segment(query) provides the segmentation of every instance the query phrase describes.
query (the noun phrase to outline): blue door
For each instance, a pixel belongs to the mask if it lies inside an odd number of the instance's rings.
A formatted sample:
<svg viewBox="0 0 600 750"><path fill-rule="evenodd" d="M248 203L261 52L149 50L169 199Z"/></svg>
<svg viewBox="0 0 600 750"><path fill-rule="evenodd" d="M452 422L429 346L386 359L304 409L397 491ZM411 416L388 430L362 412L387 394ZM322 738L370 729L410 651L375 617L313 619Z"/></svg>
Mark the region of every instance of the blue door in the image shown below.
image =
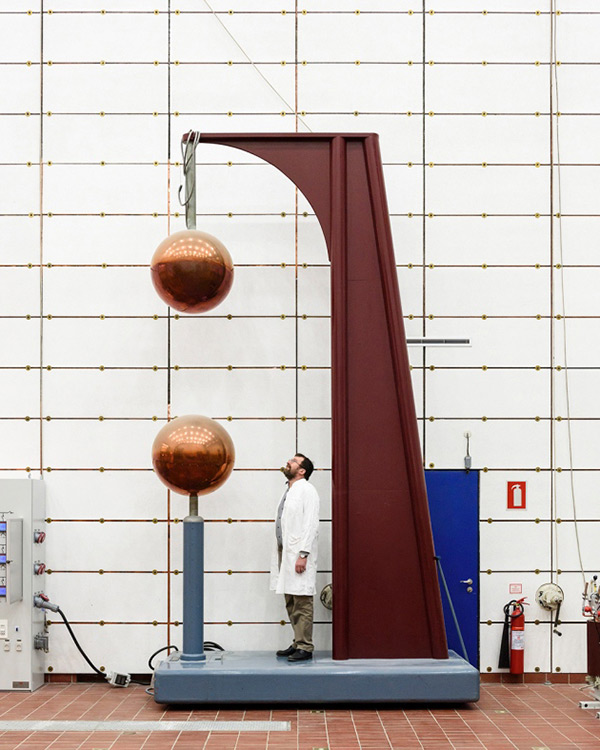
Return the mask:
<svg viewBox="0 0 600 750"><path fill-rule="evenodd" d="M425 474L435 550L440 560L470 662L475 667L479 667L479 477L479 471L427 470ZM463 650L441 579L440 586L449 649L463 657Z"/></svg>

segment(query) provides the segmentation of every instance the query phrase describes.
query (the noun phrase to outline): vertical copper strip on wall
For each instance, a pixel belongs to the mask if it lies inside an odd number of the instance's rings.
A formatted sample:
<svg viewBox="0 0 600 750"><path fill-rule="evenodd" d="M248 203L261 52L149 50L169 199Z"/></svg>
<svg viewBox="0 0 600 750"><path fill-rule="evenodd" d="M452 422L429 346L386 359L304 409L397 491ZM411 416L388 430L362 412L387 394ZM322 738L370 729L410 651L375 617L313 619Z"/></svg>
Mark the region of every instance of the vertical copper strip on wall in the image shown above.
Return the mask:
<svg viewBox="0 0 600 750"><path fill-rule="evenodd" d="M555 511L555 505L554 501L556 489L555 465L556 461L556 424L554 419L555 403L555 389L556 381L554 376L555 356L554 338L556 330L554 323L554 219L553 215L554 205L554 122L553 51L554 47L553 38L555 18L552 12L552 0L549 0L550 7L549 102L549 265L549 282L550 306L549 329L550 390L550 422L549 449L550 471L550 518L551 526L549 538L551 579L554 580L554 570L557 566L554 523ZM553 638L550 634L550 671L554 671L554 657Z"/></svg>
<svg viewBox="0 0 600 750"><path fill-rule="evenodd" d="M39 466L40 478L43 478L44 454L43 450L44 446L43 433L44 428L43 411L43 393L44 329L44 246L43 242L44 226L44 167L43 163L44 155L44 122L43 118L44 108L44 4L41 0L40 7L40 116L39 165L39 259L40 266L39 277L40 309L40 320L39 363L40 367L39 376L39 404L40 414L39 437Z"/></svg>
<svg viewBox="0 0 600 750"><path fill-rule="evenodd" d="M294 191L294 259L295 267L294 290L294 304L295 360L295 452L301 451L298 444L299 438L299 356L298 323L299 317L298 294L299 290L298 273L299 228L298 223L299 191L296 185ZM298 0L295 0L294 19L294 131L298 132L299 121L298 114Z"/></svg>
<svg viewBox="0 0 600 750"><path fill-rule="evenodd" d="M422 314L421 335L426 338L427 332L427 288L426 284L427 272L427 204L426 199L427 195L426 152L426 119L427 115L426 100L426 15L425 0L422 0L421 18L422 22L422 93L421 153L422 163L421 169L422 179L422 194L421 198L422 212L421 228L422 234L422 268L421 277L422 298L421 302ZM427 359L427 347L422 347L419 354L422 371L421 399L422 419L422 450L424 461L427 454L427 375L426 371Z"/></svg>
<svg viewBox="0 0 600 750"><path fill-rule="evenodd" d="M167 116L168 120L167 133L167 235L171 234L171 117L171 0L168 0L167 53L168 62L167 77ZM167 564L167 604L167 620L166 646L171 644L171 535L171 490L167 488L167 522L166 526L167 540L166 560ZM167 307L167 322L167 422L171 417L171 308Z"/></svg>

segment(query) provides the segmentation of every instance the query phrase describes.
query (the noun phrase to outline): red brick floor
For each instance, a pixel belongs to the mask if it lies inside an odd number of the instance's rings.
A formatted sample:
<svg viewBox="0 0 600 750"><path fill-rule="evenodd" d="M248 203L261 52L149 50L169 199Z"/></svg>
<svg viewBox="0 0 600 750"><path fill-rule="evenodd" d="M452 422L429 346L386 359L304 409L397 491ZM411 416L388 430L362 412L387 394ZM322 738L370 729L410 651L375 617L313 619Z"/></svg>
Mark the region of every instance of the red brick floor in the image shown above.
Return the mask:
<svg viewBox="0 0 600 750"><path fill-rule="evenodd" d="M292 729L288 732L68 732L0 732L0 750L169 750L330 750L443 750L482 750L572 750L576 748L600 750L600 720L595 718L596 711L583 711L577 703L591 696L574 685L483 685L480 703L457 706L394 706L375 709L349 707L318 710L308 708L196 710L192 707L167 708L157 705L141 686L116 689L100 684L68 684L47 684L33 694L0 692L0 720L168 720L291 721Z"/></svg>

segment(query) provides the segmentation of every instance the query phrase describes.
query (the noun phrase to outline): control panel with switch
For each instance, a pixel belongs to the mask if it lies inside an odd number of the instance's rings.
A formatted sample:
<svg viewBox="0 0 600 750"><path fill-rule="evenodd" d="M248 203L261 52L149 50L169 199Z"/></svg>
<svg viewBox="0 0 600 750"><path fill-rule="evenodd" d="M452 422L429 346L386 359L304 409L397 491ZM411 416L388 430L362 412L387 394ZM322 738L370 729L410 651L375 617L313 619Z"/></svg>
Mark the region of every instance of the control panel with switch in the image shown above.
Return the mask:
<svg viewBox="0 0 600 750"><path fill-rule="evenodd" d="M44 612L33 606L34 595L43 589L43 575L45 571L45 533L42 529L45 524L45 488L42 480L20 479L0 479L0 690L31 691L40 687L44 680L45 653L48 643Z"/></svg>

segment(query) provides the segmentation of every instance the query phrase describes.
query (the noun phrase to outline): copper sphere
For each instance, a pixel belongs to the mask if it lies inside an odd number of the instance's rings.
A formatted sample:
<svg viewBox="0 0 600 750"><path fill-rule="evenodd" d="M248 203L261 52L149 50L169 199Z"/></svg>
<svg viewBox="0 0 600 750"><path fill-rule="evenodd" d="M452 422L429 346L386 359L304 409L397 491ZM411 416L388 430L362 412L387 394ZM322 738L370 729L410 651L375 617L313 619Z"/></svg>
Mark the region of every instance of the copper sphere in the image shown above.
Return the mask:
<svg viewBox="0 0 600 750"><path fill-rule="evenodd" d="M170 306L181 312L192 313L202 313L211 310L223 301L231 289L234 271L231 257L227 249L218 239L207 233L196 230L182 230L171 235L161 242L154 254L151 264L152 281L160 297Z"/></svg>
<svg viewBox="0 0 600 750"><path fill-rule="evenodd" d="M154 469L163 483L173 491L186 495L195 494L200 495L212 492L222 485L229 477L233 469L235 458L235 451L232 439L226 430L218 423L206 416L186 415L170 421L159 431L153 443L152 456Z"/></svg>

